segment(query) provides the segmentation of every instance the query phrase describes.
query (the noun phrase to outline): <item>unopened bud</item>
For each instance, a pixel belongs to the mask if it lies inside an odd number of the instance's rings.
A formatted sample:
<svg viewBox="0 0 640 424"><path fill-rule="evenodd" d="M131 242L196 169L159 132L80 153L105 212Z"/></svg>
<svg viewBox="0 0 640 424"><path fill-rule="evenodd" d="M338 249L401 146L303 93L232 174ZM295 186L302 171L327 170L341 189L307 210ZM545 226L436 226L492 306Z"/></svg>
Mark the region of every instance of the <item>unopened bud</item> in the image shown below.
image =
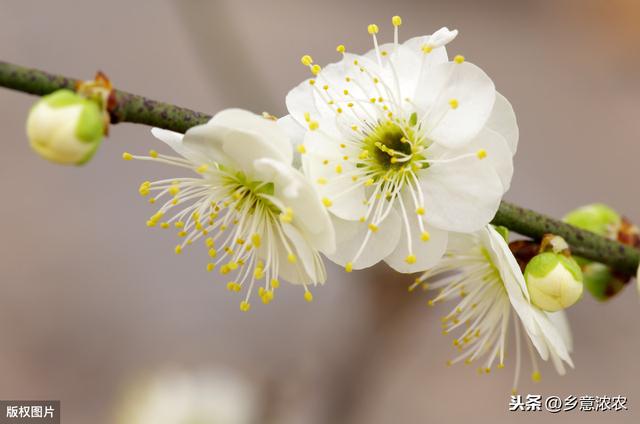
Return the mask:
<svg viewBox="0 0 640 424"><path fill-rule="evenodd" d="M591 204L576 209L568 213L563 219L565 222L582 229L587 230L612 239L616 238L622 220L620 215L614 210L608 206L603 204Z"/></svg>
<svg viewBox="0 0 640 424"><path fill-rule="evenodd" d="M571 306L577 302L583 293L583 276L580 268L573 258L564 254L548 251L536 255L526 266L524 275L532 303L545 311L554 312Z"/></svg>
<svg viewBox="0 0 640 424"><path fill-rule="evenodd" d="M44 158L55 163L67 165L81 165L89 161L99 146L104 134L105 126L104 115L97 103L80 96L72 91L63 89L43 97L31 108L27 121L26 128L31 147L37 153Z"/></svg>

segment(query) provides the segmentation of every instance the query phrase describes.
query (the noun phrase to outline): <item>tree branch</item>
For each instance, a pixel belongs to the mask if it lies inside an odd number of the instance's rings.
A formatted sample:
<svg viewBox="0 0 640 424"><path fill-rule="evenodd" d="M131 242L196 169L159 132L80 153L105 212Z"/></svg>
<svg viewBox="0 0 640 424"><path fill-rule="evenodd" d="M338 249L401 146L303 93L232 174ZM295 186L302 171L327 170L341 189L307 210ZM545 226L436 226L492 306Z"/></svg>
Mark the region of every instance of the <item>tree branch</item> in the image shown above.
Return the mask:
<svg viewBox="0 0 640 424"><path fill-rule="evenodd" d="M114 90L115 102L114 107L109 109L112 124L127 122L143 124L184 133L190 127L207 122L212 116L185 108L154 100L119 90ZM0 86L36 95L42 96L53 92L59 89L67 89L74 90L79 80L49 73L35 69L20 66L0 61Z"/></svg>
<svg viewBox="0 0 640 424"><path fill-rule="evenodd" d="M610 266L618 272L628 275L635 275L640 262L640 250L621 244L538 213L503 201L492 223L506 227L513 231L537 240L541 239L544 234L551 233L561 236L567 241L575 254ZM112 123L128 122L148 125L184 133L189 128L206 122L210 119L209 115L115 89L115 105L109 110ZM63 88L74 90L78 80L0 61L0 85L12 89L41 96Z"/></svg>

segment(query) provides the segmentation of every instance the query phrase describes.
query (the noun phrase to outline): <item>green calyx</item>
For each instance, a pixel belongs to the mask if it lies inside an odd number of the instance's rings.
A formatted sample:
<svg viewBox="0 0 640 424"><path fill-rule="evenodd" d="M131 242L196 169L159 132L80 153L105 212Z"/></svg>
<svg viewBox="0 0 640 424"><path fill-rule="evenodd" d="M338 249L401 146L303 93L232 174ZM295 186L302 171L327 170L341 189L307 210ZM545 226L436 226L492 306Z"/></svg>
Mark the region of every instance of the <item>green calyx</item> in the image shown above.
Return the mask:
<svg viewBox="0 0 640 424"><path fill-rule="evenodd" d="M576 281L582 281L583 279L582 271L577 263L573 258L551 252L545 252L537 255L530 261L525 270L525 274L540 278L547 276L559 263L567 269Z"/></svg>
<svg viewBox="0 0 640 424"><path fill-rule="evenodd" d="M88 143L95 143L101 141L104 135L104 121L102 112L98 104L94 101L87 99L72 91L65 89L60 89L44 97L40 100L53 109L69 107L80 107L81 109L76 123L75 134L78 140ZM85 162L93 155L91 154L83 161Z"/></svg>

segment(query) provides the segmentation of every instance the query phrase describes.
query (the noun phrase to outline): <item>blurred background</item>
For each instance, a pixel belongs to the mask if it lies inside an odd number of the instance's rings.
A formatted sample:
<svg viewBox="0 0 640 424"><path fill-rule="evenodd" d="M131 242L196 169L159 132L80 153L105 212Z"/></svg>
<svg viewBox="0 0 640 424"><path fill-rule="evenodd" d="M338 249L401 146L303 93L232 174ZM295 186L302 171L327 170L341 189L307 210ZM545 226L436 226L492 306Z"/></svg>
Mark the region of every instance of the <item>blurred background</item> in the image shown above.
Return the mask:
<svg viewBox="0 0 640 424"><path fill-rule="evenodd" d="M144 222L154 209L136 195L139 182L169 175L163 166L122 162L121 151L142 153L158 145L145 126L117 124L93 161L81 169L53 166L30 152L23 126L33 97L0 88L0 125L2 129L0 237L0 399L61 399L64 423L115 423L148 381L183 381L185 375L209 376L214 383L206 393L226 393L224 404L243 413L222 423L377 423L458 422L468 418L480 423L539 422L540 418L569 423L638 422L640 411L639 358L640 354L639 298L632 286L604 305L587 298L568 311L575 342L575 370L560 378L549 364L544 364L541 383L530 383L526 367L521 392L548 395L627 395L630 411L601 413L507 413L514 364L480 377L472 367L444 365L454 352L450 337L441 336L439 320L445 309L426 308L426 294L406 292L411 276L396 275L384 266L348 275L330 264L328 284L316 290L314 303L305 303L299 290L282 290L274 303L241 314L237 299L225 290L223 279L205 272L205 251L175 256L170 235L148 230ZM557 217L576 206L595 201L605 202L639 223L638 158L640 154L640 2L633 0L463 1L194 1L0 1L0 59L88 80L101 68L119 88L209 113L232 106L284 115L284 95L308 74L298 61L302 54L311 54L318 63L338 60L334 47L341 42L356 53L372 48L366 25L378 22L383 40L392 37L390 16L402 15L401 39L430 33L445 25L462 31L449 50L481 66L516 107L521 135L514 181L506 199ZM161 405L180 396L158 391Z"/></svg>

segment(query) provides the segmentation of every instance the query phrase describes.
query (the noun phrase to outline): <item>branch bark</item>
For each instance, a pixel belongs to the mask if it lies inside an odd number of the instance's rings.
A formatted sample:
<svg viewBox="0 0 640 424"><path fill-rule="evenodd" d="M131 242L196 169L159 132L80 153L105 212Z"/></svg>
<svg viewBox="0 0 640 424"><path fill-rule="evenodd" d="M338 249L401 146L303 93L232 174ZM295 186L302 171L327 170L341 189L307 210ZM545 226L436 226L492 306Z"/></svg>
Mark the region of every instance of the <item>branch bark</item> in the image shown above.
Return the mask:
<svg viewBox="0 0 640 424"><path fill-rule="evenodd" d="M569 243L573 252L582 257L606 264L622 274L635 275L640 263L640 251L631 247L572 226L539 213L503 201L492 223L506 227L513 231L537 240L541 239L544 234L551 233L561 236ZM206 122L210 119L209 115L119 90L115 90L115 105L110 109L111 123L116 124L122 122L138 123L184 133L187 129ZM48 94L56 90L64 88L74 90L78 80L0 61L0 86L40 96Z"/></svg>

